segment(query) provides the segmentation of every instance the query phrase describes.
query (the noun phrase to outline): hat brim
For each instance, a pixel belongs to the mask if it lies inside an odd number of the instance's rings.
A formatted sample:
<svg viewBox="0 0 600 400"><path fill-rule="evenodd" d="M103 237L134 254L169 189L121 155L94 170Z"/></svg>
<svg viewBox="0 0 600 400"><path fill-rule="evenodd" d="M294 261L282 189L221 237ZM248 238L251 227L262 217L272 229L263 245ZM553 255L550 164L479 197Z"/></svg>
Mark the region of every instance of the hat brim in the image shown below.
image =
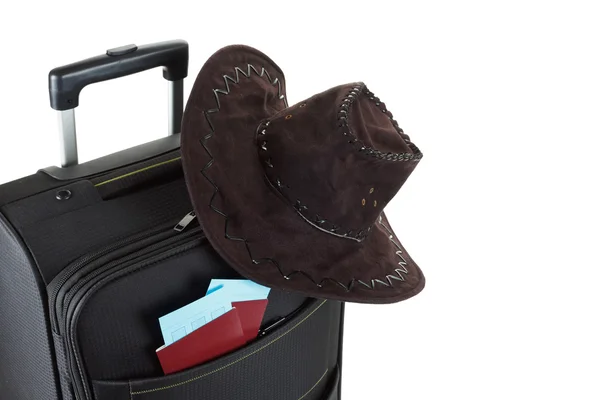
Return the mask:
<svg viewBox="0 0 600 400"><path fill-rule="evenodd" d="M209 58L197 77L186 106L182 128L182 155L186 179L194 207L207 238L222 258L243 276L268 287L298 292L313 297L364 303L391 303L408 299L423 290L425 282L422 272L400 243L383 213L365 240L361 242L338 237L320 230L305 221L269 184L257 152L256 129L260 122L286 108L284 75L278 66L267 56L253 48L236 45L222 49Z"/></svg>

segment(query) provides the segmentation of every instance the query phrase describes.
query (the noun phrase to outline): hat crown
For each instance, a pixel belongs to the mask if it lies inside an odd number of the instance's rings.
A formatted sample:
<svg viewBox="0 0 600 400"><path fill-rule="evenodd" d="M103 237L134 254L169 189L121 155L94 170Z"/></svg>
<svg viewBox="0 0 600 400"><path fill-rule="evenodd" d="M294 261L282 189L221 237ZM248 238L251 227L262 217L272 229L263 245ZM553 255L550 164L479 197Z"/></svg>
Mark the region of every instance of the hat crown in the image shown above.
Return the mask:
<svg viewBox="0 0 600 400"><path fill-rule="evenodd" d="M398 125L384 104L361 82L335 87L281 111L258 126L256 140L259 156L269 183L307 222L324 231L345 238L360 241L367 237L384 208L394 196L415 168L422 154Z"/></svg>

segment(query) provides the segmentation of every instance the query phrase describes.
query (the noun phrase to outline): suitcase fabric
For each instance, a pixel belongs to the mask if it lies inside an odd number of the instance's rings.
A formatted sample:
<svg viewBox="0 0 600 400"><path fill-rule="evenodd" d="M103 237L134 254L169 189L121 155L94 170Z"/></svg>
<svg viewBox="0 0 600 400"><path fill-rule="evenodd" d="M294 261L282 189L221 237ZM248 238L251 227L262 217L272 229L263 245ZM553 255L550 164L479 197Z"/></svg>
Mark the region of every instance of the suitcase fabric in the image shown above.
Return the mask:
<svg viewBox="0 0 600 400"><path fill-rule="evenodd" d="M219 257L204 237L197 220L174 229L192 209L185 183L178 149L169 149L147 156L137 148L133 162L121 154L119 168L98 162L58 169L49 169L0 187L0 398L15 400L59 399L114 400L195 399L227 400L246 399L334 400L340 398L341 354L344 303L306 297L272 289L263 322L264 335L234 352L181 372L164 376L154 350L162 345L162 337L157 321L159 317L195 300L205 292L212 278L238 278L238 274ZM157 66L140 56L135 68L119 72L103 79L87 76L89 83L120 76ZM124 56L136 60L135 50ZM184 63L187 67L187 44Z"/></svg>

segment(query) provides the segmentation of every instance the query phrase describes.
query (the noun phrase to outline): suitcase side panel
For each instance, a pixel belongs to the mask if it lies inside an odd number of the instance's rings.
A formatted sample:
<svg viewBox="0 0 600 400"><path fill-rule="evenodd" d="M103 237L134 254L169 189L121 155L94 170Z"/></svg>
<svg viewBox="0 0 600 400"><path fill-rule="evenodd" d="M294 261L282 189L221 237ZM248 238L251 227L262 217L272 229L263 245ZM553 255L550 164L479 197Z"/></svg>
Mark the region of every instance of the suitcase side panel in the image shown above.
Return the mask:
<svg viewBox="0 0 600 400"><path fill-rule="evenodd" d="M38 273L37 267L20 239L1 213L0 216L0 342L0 398L15 400L34 400L59 399L50 336L50 332L44 286Z"/></svg>

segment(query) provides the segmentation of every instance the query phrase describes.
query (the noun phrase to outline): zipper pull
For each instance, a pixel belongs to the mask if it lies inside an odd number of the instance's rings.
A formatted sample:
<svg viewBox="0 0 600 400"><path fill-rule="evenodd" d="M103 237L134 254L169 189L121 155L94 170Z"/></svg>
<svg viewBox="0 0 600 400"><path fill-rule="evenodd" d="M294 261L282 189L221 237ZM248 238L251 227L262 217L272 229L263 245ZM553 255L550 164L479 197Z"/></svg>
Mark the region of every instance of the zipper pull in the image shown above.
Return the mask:
<svg viewBox="0 0 600 400"><path fill-rule="evenodd" d="M272 330L280 325L289 319L289 316L285 316L278 319L263 329L260 329L259 333L256 337L260 337L264 336Z"/></svg>
<svg viewBox="0 0 600 400"><path fill-rule="evenodd" d="M184 216L183 218L174 228L175 231L180 232L184 231L190 223L194 221L196 218L196 213L193 211Z"/></svg>

